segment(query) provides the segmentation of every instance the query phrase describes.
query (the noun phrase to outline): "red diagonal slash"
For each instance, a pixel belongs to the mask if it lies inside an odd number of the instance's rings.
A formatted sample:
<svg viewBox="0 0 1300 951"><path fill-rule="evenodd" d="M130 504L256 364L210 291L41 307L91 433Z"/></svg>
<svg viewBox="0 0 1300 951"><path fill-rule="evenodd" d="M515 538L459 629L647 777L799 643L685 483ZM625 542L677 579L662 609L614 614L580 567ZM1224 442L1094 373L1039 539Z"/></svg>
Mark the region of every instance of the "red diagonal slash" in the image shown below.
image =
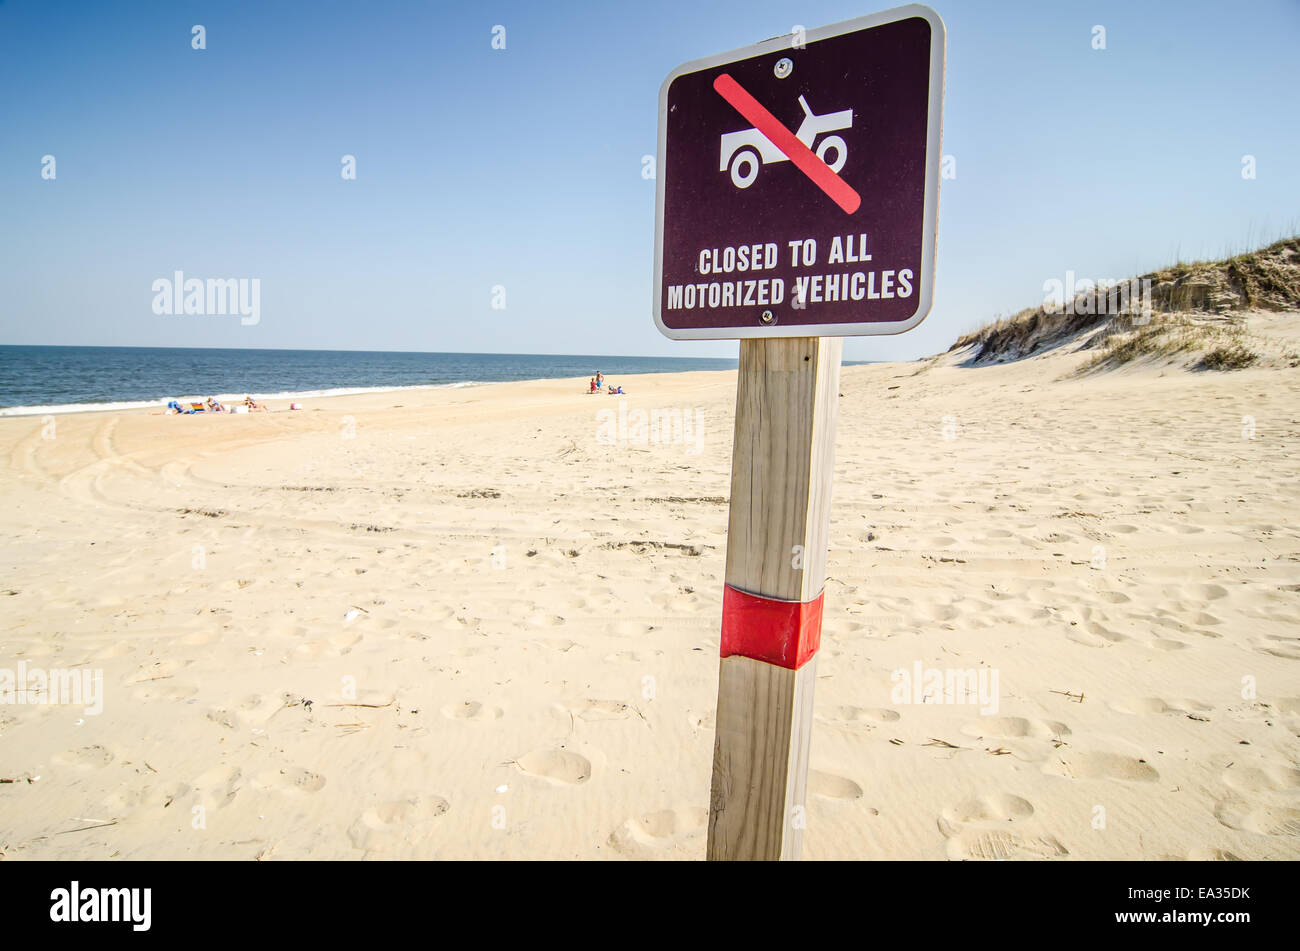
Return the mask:
<svg viewBox="0 0 1300 951"><path fill-rule="evenodd" d="M776 147L818 187L848 214L854 213L861 204L861 196L840 177L806 145L787 129L763 106L728 74L722 73L713 82L715 90Z"/></svg>

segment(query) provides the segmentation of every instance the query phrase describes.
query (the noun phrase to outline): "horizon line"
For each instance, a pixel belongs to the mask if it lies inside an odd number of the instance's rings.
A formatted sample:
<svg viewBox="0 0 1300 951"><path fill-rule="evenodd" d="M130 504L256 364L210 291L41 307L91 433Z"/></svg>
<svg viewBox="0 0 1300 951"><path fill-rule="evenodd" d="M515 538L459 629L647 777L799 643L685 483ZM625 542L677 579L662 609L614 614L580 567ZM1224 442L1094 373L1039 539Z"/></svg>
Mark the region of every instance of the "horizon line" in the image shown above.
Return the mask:
<svg viewBox="0 0 1300 951"><path fill-rule="evenodd" d="M470 351L441 351L312 347L242 347L220 346L151 346L116 344L76 344L0 343L0 347L21 348L116 349L168 350L260 351L267 352L322 352L345 353L401 353L439 355L588 357L654 359L737 360L737 357L684 356L594 353Z"/></svg>

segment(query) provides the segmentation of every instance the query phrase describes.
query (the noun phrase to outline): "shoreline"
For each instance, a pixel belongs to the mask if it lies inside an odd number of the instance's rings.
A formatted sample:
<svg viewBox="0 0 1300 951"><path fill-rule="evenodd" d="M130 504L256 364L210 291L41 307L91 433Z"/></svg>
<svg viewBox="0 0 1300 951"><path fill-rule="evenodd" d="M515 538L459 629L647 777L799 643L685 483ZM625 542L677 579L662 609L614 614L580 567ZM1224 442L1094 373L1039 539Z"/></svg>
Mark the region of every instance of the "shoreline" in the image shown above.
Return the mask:
<svg viewBox="0 0 1300 951"><path fill-rule="evenodd" d="M576 388L578 396L611 395L601 391L590 393L586 390L589 377L575 376L493 381L460 381L452 383L373 387L343 387L326 390L309 390L269 394L240 392L211 394L219 401L228 405L242 401L245 395L251 395L257 402L271 406L271 413L236 414L207 412L194 415L215 416L247 415L258 418L290 412L288 403L306 400L358 400L363 408L371 408L366 400L400 393L438 395L513 386L562 387ZM174 398L181 403L206 401L207 394L200 396L168 397L147 401L125 401L119 404L68 404L39 407L11 407L0 409L0 426L5 420L38 419L46 415L75 418L120 414L131 416L165 416L166 402ZM645 394L644 380L663 380L664 387L673 388L685 382L685 378L701 374L737 374L737 368L720 369L654 371L641 373L619 374L621 385L635 387L635 391L621 394L626 397ZM308 412L321 406L307 406L297 412ZM882 362L871 366L888 366Z"/></svg>
<svg viewBox="0 0 1300 951"><path fill-rule="evenodd" d="M544 377L518 380L484 381L460 381L451 383L406 385L377 387L350 387L271 393L225 393L209 394L221 403L237 403L248 395L258 402L293 402L305 399L334 399L353 396L366 396L397 392L457 390L492 386L583 381L581 377ZM21 406L0 408L0 418L26 418L42 415L71 415L165 409L168 401L173 399L182 403L206 401L207 395L164 397L146 401L124 401L120 403L92 404L65 404L50 406ZM670 377L693 373L724 373L737 371L711 369L666 371L619 375L621 379L638 379L644 377ZM588 392L578 395L596 395Z"/></svg>
<svg viewBox="0 0 1300 951"><path fill-rule="evenodd" d="M0 407L0 418L18 418L42 415L65 415L85 413L117 412L152 409L165 409L168 401L175 400L182 403L203 401L212 395L218 402L231 403L240 401L246 396L250 396L256 401L296 401L302 399L316 399L412 390L460 389L494 385L499 382L530 382L526 381L459 381L445 384L416 384L385 387L349 387L270 393L247 392L159 397L146 400L131 400L103 403L82 403Z"/></svg>
<svg viewBox="0 0 1300 951"><path fill-rule="evenodd" d="M223 403L239 402L249 395L258 403L326 399L396 392L451 390L508 384L582 381L582 376L564 377L549 376L507 380L467 380L442 383L428 383L375 386L340 386L292 391L260 392L242 391L163 396L146 399L111 401L101 403L23 404L0 408L0 419L51 415L56 416L165 409L169 399L183 403L205 401L209 395ZM692 369L688 368L617 374L620 379L674 376L693 373L722 372L736 372L736 367L725 368ZM843 361L843 367L891 364L920 364L926 357L908 361Z"/></svg>
<svg viewBox="0 0 1300 951"><path fill-rule="evenodd" d="M66 401L42 400L0 405L0 418L128 411L164 407L169 400L201 402L211 396L222 402L235 402L251 395L257 401L292 401L395 391L467 388L501 383L536 382L591 376L581 360L596 368L611 366L613 378L733 369L739 364L735 357L644 357L633 355L532 354L401 351L276 350L248 349L248 353L264 356L283 354L292 376L294 355L322 353L334 356L377 356L447 358L469 358L456 367L460 372L433 372L428 374L445 378L439 381L403 382L399 380L371 383L366 378L401 376L418 379L422 374L387 366L370 367L376 372L325 374L298 374L304 376L359 378L350 382L330 382L293 388L270 388L264 378L262 389L231 389L217 380L198 381L202 390L166 390L143 396ZM153 351L195 352L195 359L202 359L200 352L208 349L226 356L240 351L229 348L93 348L69 346L0 344L0 351L26 349L38 351L58 350ZM162 379L151 382L140 375L141 389L161 389L169 381ZM502 364L501 359L551 363L547 366ZM731 367L675 365L693 363L732 363ZM0 363L0 372L19 374L19 370ZM134 378L136 373L124 370L116 379ZM541 375L514 375L519 371Z"/></svg>

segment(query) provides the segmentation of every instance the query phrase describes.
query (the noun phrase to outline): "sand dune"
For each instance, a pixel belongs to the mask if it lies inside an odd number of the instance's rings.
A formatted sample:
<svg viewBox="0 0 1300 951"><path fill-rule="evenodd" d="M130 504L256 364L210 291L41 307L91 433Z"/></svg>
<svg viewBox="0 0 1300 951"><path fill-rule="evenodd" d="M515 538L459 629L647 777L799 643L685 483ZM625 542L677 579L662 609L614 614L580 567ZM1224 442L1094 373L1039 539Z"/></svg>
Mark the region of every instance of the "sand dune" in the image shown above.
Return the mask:
<svg viewBox="0 0 1300 951"><path fill-rule="evenodd" d="M103 713L48 704L0 705L0 800L0 850L6 858L702 858L708 804L735 373L624 377L627 410L684 410L704 422L700 442L604 441L598 414L619 400L583 394L585 379L313 399L305 412L179 418L128 412L0 420L0 484L5 502L0 667L103 671ZM958 352L930 362L844 369L805 858L936 859L1300 858L1300 475L1296 460L1300 376L1284 366L1198 374L1154 364L1073 379L1071 352L971 370ZM921 668L997 671L996 711L935 692L899 701L893 671ZM1296 340L1300 315L1254 316L1250 331L1271 340Z"/></svg>

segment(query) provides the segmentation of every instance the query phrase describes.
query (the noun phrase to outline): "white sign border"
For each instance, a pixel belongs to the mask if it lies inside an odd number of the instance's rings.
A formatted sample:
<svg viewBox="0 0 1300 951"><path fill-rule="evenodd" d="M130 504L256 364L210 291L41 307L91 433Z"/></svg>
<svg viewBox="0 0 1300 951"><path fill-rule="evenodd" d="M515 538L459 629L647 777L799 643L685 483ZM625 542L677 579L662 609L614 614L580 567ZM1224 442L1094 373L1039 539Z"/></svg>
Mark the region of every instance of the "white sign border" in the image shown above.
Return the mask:
<svg viewBox="0 0 1300 951"><path fill-rule="evenodd" d="M769 326L672 329L662 321L663 250L665 193L669 158L666 148L668 90L673 81L683 75L791 48L791 34L775 37L750 46L682 64L672 71L660 87L659 104L654 261L653 315L656 326L666 336L674 340L828 336L873 336L901 334L921 324L933 306L938 218L939 179L942 143L942 122L946 57L946 27L937 12L921 3L908 5L806 31L805 43L809 43L914 17L925 19L931 26L930 70L921 271L916 313L906 321L787 325L776 324Z"/></svg>

